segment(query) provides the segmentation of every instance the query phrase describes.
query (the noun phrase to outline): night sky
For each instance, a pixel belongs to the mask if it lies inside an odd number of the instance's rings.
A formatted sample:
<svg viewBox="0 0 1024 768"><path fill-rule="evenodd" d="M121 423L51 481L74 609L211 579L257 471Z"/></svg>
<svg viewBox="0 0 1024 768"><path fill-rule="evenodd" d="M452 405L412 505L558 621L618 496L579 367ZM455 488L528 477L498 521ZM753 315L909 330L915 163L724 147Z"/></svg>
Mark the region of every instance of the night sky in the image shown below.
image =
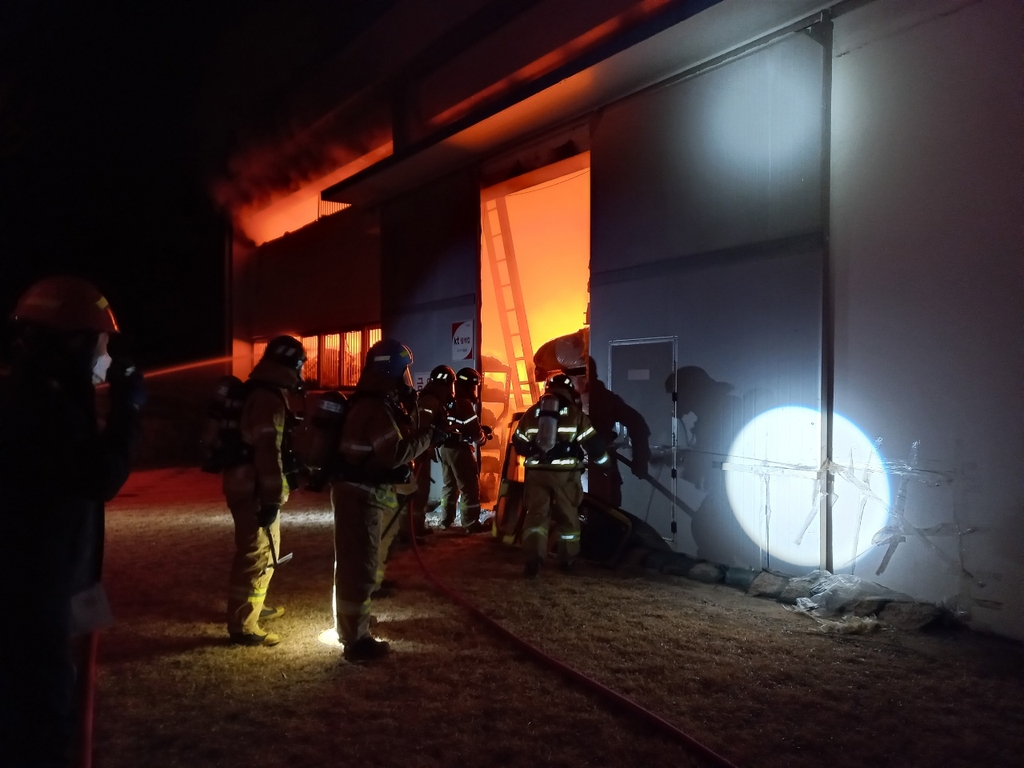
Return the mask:
<svg viewBox="0 0 1024 768"><path fill-rule="evenodd" d="M38 277L65 270L93 280L107 296L124 331L122 343L146 369L222 353L224 346L222 298L226 217L213 203L209 190L237 138L244 88L231 90L224 63L234 49L230 40L255 5L234 0L200 4L88 3L9 0L0 5L0 298L5 317L22 291Z"/></svg>

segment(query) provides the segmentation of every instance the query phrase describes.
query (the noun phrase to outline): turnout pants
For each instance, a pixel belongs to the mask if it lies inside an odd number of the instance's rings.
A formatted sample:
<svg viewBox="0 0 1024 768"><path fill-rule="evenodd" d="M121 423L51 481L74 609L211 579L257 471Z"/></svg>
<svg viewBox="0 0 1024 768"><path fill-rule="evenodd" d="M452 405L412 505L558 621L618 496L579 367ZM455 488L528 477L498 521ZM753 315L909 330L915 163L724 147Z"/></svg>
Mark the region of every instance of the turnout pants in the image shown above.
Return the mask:
<svg viewBox="0 0 1024 768"><path fill-rule="evenodd" d="M459 443L449 446L440 446L439 451L442 468L443 489L442 494L443 525L448 526L454 523L457 505L460 511L462 527L465 527L479 520L480 510L479 472L473 447L465 443Z"/></svg>
<svg viewBox="0 0 1024 768"><path fill-rule="evenodd" d="M399 509L386 508L381 510L381 534L379 539L377 565L374 588L379 588L385 577L387 560L393 544L403 528L407 531L408 521L404 513L400 513Z"/></svg>
<svg viewBox="0 0 1024 768"><path fill-rule="evenodd" d="M352 643L368 635L372 593L377 582L383 511L393 508L391 504L382 501L381 489L341 482L331 485L331 496L334 513L335 546L334 599L335 625L339 639L344 644ZM395 499L392 491L390 498Z"/></svg>
<svg viewBox="0 0 1024 768"><path fill-rule="evenodd" d="M583 493L579 470L557 470L527 469L524 484L524 502L526 510L522 540L523 548L527 561L535 558L544 559L548 549L549 523L553 519L557 535L557 551L560 562L568 562L577 556L580 550L580 527L578 508L583 498Z"/></svg>
<svg viewBox="0 0 1024 768"><path fill-rule="evenodd" d="M410 513L413 517L414 526L417 533L422 533L426 528L426 512L429 500L431 480L431 468L432 460L436 455L436 449L431 448L414 461L414 475L417 486L409 505Z"/></svg>
<svg viewBox="0 0 1024 768"><path fill-rule="evenodd" d="M250 634L259 632L258 619L263 608L268 587L275 569L264 570L273 563L267 529L259 527L256 518L260 503L254 498L228 499L228 504L234 523L235 552L230 571L227 616L228 632L234 634ZM280 554L280 514L270 528L275 550Z"/></svg>

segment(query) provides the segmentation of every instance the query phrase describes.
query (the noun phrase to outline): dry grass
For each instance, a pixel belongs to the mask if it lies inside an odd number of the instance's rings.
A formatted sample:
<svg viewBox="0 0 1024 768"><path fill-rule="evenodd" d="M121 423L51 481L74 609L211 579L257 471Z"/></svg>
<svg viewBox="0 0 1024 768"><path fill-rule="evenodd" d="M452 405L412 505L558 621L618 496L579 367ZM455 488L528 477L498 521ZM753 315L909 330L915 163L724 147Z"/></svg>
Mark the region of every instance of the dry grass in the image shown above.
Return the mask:
<svg viewBox="0 0 1024 768"><path fill-rule="evenodd" d="M193 471L162 470L136 474L109 512L106 581L118 624L101 639L95 763L96 768L274 766L673 766L709 765L672 739L528 658L429 584L409 549L396 552L388 573L403 585L397 597L375 603L379 634L393 642L394 655L373 667L345 664L336 648L317 643L317 633L329 626L332 565L331 521L326 497L298 493L284 515L283 550L297 553L271 584L271 603L285 603L289 612L272 626L285 637L276 649L248 649L228 645L222 619L232 532L216 478ZM857 635L823 634L810 618L729 588L637 572L611 571L586 565L570 576L549 568L536 583L521 579L521 554L482 536L463 538L438 534L421 551L429 569L499 622L544 650L648 708L739 766L1020 766L1024 747L1024 655L1019 645L962 631L930 634L883 630Z"/></svg>

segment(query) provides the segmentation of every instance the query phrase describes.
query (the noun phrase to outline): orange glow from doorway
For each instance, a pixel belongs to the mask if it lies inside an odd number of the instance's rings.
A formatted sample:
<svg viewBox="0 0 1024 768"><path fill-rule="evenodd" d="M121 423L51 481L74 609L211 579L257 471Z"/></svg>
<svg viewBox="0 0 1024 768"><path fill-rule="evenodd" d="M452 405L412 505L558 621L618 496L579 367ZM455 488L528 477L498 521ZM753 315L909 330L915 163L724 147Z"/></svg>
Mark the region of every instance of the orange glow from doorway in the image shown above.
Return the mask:
<svg viewBox="0 0 1024 768"><path fill-rule="evenodd" d="M486 242L481 246L481 353L510 365L501 319L502 298L507 312L525 324L533 354L544 343L556 337L577 332L586 325L589 296L590 216L590 169L585 167L502 196L507 210L509 231L500 235L502 240L510 236L523 302L520 312L515 313L512 287L503 289L503 297L498 296L494 285L492 264ZM492 218L482 230L497 233L499 229L493 201L488 202L485 190L482 212ZM529 359L518 363L519 379L533 376L533 360ZM510 283L508 271L498 258L498 274L502 283ZM522 344L513 338L514 354L523 355ZM510 316L510 327L515 329L515 319Z"/></svg>

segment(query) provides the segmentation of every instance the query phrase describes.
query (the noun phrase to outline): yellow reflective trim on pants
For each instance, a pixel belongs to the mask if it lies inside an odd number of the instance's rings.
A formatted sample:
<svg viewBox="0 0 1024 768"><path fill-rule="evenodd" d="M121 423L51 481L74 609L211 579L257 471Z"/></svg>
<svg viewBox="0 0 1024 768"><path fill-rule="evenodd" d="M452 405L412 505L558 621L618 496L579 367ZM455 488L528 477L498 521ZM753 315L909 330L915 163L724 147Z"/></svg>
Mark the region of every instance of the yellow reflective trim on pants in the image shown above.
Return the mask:
<svg viewBox="0 0 1024 768"><path fill-rule="evenodd" d="M576 541L580 540L580 533L569 533L567 534L561 534L559 538L563 541Z"/></svg>
<svg viewBox="0 0 1024 768"><path fill-rule="evenodd" d="M529 536L536 535L547 537L548 533L548 527L534 527L524 530L523 537L525 538Z"/></svg>
<svg viewBox="0 0 1024 768"><path fill-rule="evenodd" d="M236 587L230 590L230 597L238 601L243 601L251 603L255 603L264 600L267 593L267 589L249 589Z"/></svg>

